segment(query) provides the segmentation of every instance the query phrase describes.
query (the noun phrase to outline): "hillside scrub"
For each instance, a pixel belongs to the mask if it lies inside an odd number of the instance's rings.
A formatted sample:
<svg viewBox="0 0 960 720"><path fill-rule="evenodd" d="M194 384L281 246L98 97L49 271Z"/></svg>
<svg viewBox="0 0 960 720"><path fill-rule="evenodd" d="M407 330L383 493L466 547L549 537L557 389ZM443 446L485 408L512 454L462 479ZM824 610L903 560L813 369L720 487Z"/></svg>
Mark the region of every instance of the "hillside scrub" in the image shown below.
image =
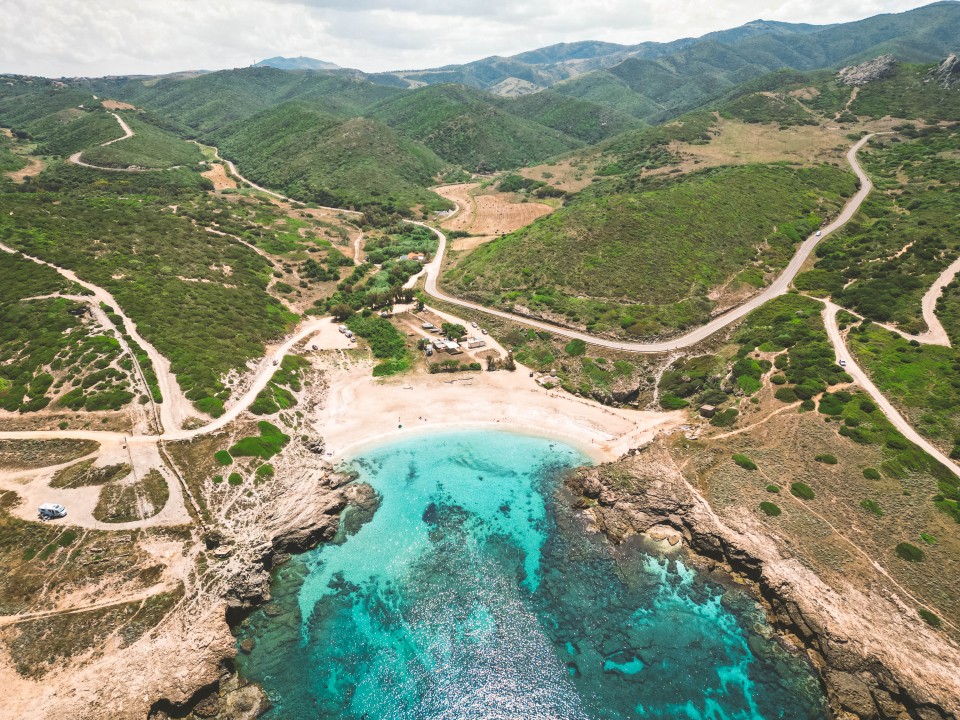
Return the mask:
<svg viewBox="0 0 960 720"><path fill-rule="evenodd" d="M229 454L234 457L257 457L267 461L278 453L289 442L290 437L282 432L278 427L267 421L260 421L257 425L260 432L260 436L251 436L243 438L229 448ZM235 473L230 475L231 479Z"/></svg>
<svg viewBox="0 0 960 720"><path fill-rule="evenodd" d="M382 362L375 366L373 370L374 376L387 376L401 372L409 368L411 360L403 335L387 320L375 315L354 315L347 320L347 326L357 335L365 339L369 343L373 356Z"/></svg>
<svg viewBox="0 0 960 720"><path fill-rule="evenodd" d="M201 161L202 155L198 147L154 125L135 113L123 112L122 117L134 133L134 136L105 146L96 146L84 150L82 160L91 164L109 167L124 167L135 166L145 168L166 168L174 166L193 166ZM121 135L120 126L116 124L117 137Z"/></svg>
<svg viewBox="0 0 960 720"><path fill-rule="evenodd" d="M634 338L652 337L704 323L715 304L707 294L754 263L772 273L785 266L800 241L815 230L855 190L854 176L835 167L798 168L781 165L755 165L709 170L675 180L646 181L635 188L599 185L579 193L568 205L522 229L478 247L444 275L445 282L459 293L495 306L513 309L518 307L596 332Z"/></svg>

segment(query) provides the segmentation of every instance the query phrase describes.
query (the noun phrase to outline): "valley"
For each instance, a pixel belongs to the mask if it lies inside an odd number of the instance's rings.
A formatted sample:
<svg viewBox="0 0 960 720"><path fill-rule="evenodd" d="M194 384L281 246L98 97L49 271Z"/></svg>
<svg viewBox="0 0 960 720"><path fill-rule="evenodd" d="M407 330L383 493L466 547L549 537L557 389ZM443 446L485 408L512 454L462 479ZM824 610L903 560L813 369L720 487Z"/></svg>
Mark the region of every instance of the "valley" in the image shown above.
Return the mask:
<svg viewBox="0 0 960 720"><path fill-rule="evenodd" d="M480 81L474 65L377 77L296 62L160 79L0 77L0 458L0 675L6 691L0 717L53 717L65 701L90 718L281 718L285 705L256 667L277 628L326 616L294 617L289 587L311 586L304 558L361 552L358 533L379 533L392 490L376 472L398 460L383 447L428 447L445 433L471 433L579 456L545 496L558 537L588 537L617 594L633 587L636 557L663 558L672 572L696 574L735 617L753 617L746 654L769 672L810 673L804 701L829 718L960 718L955 668L960 659L960 447L956 196L960 189L960 67L946 43L916 29L960 21L954 3L935 3L885 24L855 23L856 49L839 41L841 28L752 23L733 35L632 47L583 44L491 63ZM463 533L474 510L448 501L440 478L428 505L404 521ZM545 651L575 686L589 632L555 609L576 640ZM625 683L651 661L601 643L589 649ZM509 458L470 449L449 461L498 478ZM497 539L493 558L521 557L517 588L527 584L530 547ZM36 508L55 500L67 516L39 522ZM792 47L793 65L762 66L765 58ZM508 518L519 501L511 495L486 520ZM725 70L702 82L720 46ZM328 588L349 598L342 574ZM410 465L408 483L431 471Z"/></svg>

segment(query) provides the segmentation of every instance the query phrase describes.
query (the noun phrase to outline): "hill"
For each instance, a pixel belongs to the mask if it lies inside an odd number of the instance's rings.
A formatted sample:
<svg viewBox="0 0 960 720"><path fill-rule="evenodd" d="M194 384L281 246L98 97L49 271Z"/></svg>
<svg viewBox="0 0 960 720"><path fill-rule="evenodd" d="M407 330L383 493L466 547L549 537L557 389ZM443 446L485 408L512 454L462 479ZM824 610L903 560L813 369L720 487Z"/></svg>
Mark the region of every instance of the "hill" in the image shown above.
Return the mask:
<svg viewBox="0 0 960 720"><path fill-rule="evenodd" d="M889 52L905 62L930 62L956 50L956 39L960 34L960 3L942 2L895 15L881 15L856 22L822 28L811 26L786 26L765 24L754 29L762 32L745 32L740 29L711 34L681 49L654 57L633 56L614 66L584 74L554 85L552 89L557 92L606 104L651 122L670 118L720 97L741 83L780 69L813 70L851 64Z"/></svg>
<svg viewBox="0 0 960 720"><path fill-rule="evenodd" d="M287 103L223 128L211 134L224 156L239 162L245 175L255 181L303 200L344 207L377 204L393 210L403 210L421 204L431 209L443 209L450 205L426 189L447 165L429 149L404 137L381 123L363 118L345 120L299 103Z"/></svg>
<svg viewBox="0 0 960 720"><path fill-rule="evenodd" d="M485 172L531 164L583 145L578 140L528 119L511 114L492 102L492 97L467 87L455 85L436 85L408 92L385 101L369 112L370 116L425 144L446 160L479 172Z"/></svg>
<svg viewBox="0 0 960 720"><path fill-rule="evenodd" d="M844 198L854 193L855 177L833 166L799 168L782 165L754 165L714 169L675 180L652 180L638 190L621 190L617 185L594 187L577 195L569 205L527 227L477 248L444 277L451 289L488 304L513 308L602 333L640 337L654 336L703 323L726 293L731 297L764 285L789 259L797 243L840 207Z"/></svg>
<svg viewBox="0 0 960 720"><path fill-rule="evenodd" d="M334 63L301 56L294 58L290 58L278 56L263 60L252 65L252 67L270 67L283 70L335 70L341 67Z"/></svg>

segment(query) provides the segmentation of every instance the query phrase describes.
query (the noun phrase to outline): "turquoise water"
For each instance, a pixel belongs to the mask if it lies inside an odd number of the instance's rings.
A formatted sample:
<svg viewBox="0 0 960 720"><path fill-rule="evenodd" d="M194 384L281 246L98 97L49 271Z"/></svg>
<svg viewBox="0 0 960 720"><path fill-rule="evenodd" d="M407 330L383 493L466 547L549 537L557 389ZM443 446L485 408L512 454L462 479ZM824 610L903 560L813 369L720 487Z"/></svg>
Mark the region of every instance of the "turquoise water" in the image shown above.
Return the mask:
<svg viewBox="0 0 960 720"><path fill-rule="evenodd" d="M292 559L275 576L272 603L255 613L239 631L238 640L254 639L252 653L237 656L241 675L262 685L275 705L268 718L322 718L412 720L478 718L574 719L671 718L730 720L824 718L823 698L808 666L783 652L765 630L762 616L745 594L706 582L680 560L670 560L635 550L613 554L605 540L587 535L560 495L562 472L589 460L563 443L508 433L476 431L421 437L372 449L353 463L362 480L375 488L383 500L375 515L352 536Z"/></svg>

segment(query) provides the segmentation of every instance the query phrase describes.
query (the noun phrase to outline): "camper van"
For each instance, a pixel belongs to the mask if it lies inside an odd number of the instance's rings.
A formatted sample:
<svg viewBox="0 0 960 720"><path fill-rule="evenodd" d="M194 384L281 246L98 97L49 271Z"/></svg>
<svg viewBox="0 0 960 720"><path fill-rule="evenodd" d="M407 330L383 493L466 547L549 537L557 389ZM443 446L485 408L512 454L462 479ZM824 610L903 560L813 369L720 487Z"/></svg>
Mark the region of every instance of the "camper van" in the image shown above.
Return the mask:
<svg viewBox="0 0 960 720"><path fill-rule="evenodd" d="M65 517L67 514L67 510L63 505L51 503L45 503L39 507L39 518L43 521Z"/></svg>

